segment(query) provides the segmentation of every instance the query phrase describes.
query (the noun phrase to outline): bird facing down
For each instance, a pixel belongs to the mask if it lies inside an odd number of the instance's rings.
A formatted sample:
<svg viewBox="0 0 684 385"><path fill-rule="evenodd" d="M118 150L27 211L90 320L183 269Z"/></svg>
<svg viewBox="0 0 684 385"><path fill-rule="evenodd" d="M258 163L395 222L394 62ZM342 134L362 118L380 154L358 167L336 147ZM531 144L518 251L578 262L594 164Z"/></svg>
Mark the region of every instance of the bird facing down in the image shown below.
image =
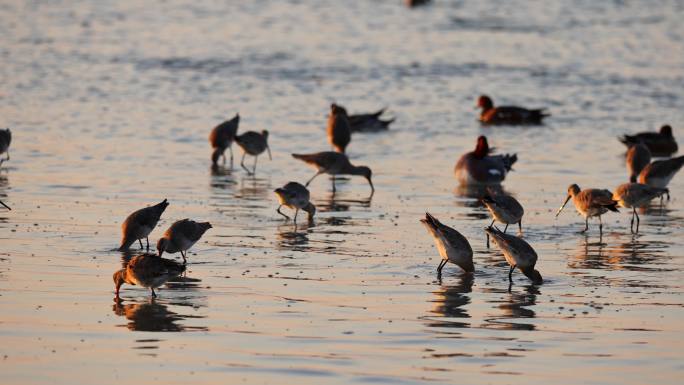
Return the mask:
<svg viewBox="0 0 684 385"><path fill-rule="evenodd" d="M159 287L171 279L177 277L185 271L185 266L174 261L156 256L152 254L144 254L133 257L124 268L114 273L113 278L115 285L116 298L118 299L120 288L124 283L150 288L152 297L157 297L154 289Z"/></svg>
<svg viewBox="0 0 684 385"><path fill-rule="evenodd" d="M122 239L119 251L127 251L133 243L138 239L142 250L143 247L141 239L145 238L147 242L147 250L149 250L149 241L148 236L156 226L161 216L169 204L165 198L163 201L155 205L140 209L130 214L125 220L122 225Z"/></svg>
<svg viewBox="0 0 684 385"><path fill-rule="evenodd" d="M633 183L637 181L637 178L641 171L650 163L651 159L651 155L650 151L647 146L642 143L644 142L640 142L633 145L628 149L626 156L626 165L628 172L630 175L629 180Z"/></svg>
<svg viewBox="0 0 684 385"><path fill-rule="evenodd" d="M442 259L437 269L438 277L441 277L441 273L442 269L447 262L451 262L457 265L465 271L470 272L474 272L473 255L473 251L468 241L464 236L454 229L443 224L427 212L425 218L420 220L424 225L433 238L436 246Z"/></svg>
<svg viewBox="0 0 684 385"><path fill-rule="evenodd" d="M667 188L652 187L644 184L636 183L626 183L617 187L613 195L613 200L618 201L619 206L626 208L632 208L633 212L631 222L631 230L634 234L634 222L635 216L637 221L636 233L638 233L640 219L635 209L645 205L653 199L659 197L668 192Z"/></svg>
<svg viewBox="0 0 684 385"><path fill-rule="evenodd" d="M494 225L495 221L498 221L505 224L504 233L506 232L508 225L517 223L519 226L519 231L522 232L521 221L524 214L524 210L521 204L513 197L504 193L492 194L493 189L488 189L489 194L484 197L482 201L492 215L493 219L490 227ZM487 232L487 247L489 247L489 237Z"/></svg>
<svg viewBox="0 0 684 385"><path fill-rule="evenodd" d="M484 124L497 125L530 125L541 124L544 117L551 116L542 109L530 109L514 106L504 106L494 107L492 99L485 95L481 95L478 99L477 106L482 109L479 120Z"/></svg>
<svg viewBox="0 0 684 385"><path fill-rule="evenodd" d="M306 211L308 214L308 219L311 223L317 208L309 201L310 197L310 194L307 188L299 183L295 182L289 182L284 186L275 190L277 196L280 204L276 211L287 219L290 218L279 210L283 206L285 206L295 210L294 223L296 223L297 214L300 209Z"/></svg>
<svg viewBox="0 0 684 385"><path fill-rule="evenodd" d="M0 159L0 167L4 161L10 160L9 149L11 142L12 137L10 129L6 127L6 129L0 131L0 155L6 152L7 157L4 159Z"/></svg>
<svg viewBox="0 0 684 385"><path fill-rule="evenodd" d="M680 157L656 161L649 164L642 170L639 176L639 183L646 184L652 187L666 188L673 177L680 170L684 164L684 156L678 156ZM669 201L669 191L667 194Z"/></svg>
<svg viewBox="0 0 684 385"><path fill-rule="evenodd" d="M663 125L658 132L643 132L633 135L625 135L622 137L618 138L622 143L629 147L638 143L643 142L654 156L670 156L678 151L678 146L676 141L673 136L671 125Z"/></svg>
<svg viewBox="0 0 684 385"><path fill-rule="evenodd" d="M243 154L241 162L241 166L246 170L249 175L254 175L256 168L258 156L265 151L268 151L269 159L272 160L271 153L268 143L269 131L264 130L260 133L249 131L235 137L235 141L243 149ZM255 157L253 170L251 171L244 166L244 159L247 154L251 155Z"/></svg>
<svg viewBox="0 0 684 385"><path fill-rule="evenodd" d="M345 109L340 107L335 104L331 104L331 110L328 118L327 127L327 134L328 140L334 150L341 153L345 153L346 148L351 139L351 129L348 117Z"/></svg>
<svg viewBox="0 0 684 385"><path fill-rule="evenodd" d="M366 178L372 190L371 197L374 192L374 187L371 179L372 175L371 169L366 166L355 166L351 164L346 154L330 151L311 154L291 154L296 159L301 160L317 169L317 173L304 185L308 187L312 180L319 175L326 173L332 176L332 191L336 192L335 181L335 175L358 175Z"/></svg>
<svg viewBox="0 0 684 385"><path fill-rule="evenodd" d="M199 240L206 231L212 227L209 222L198 222L188 219L183 219L174 223L167 229L162 238L159 239L157 244L158 256L161 257L164 252L173 253L180 252L184 263L186 263L186 251L190 248Z"/></svg>
<svg viewBox="0 0 684 385"><path fill-rule="evenodd" d="M219 158L223 156L223 163L224 165L226 160L225 153L225 149L230 149L230 163L232 169L233 160L232 144L237 133L240 119L239 114L236 114L233 118L218 125L212 130L209 136L209 142L214 150L211 157L212 164L216 166Z"/></svg>
<svg viewBox="0 0 684 385"><path fill-rule="evenodd" d="M585 228L582 233L588 231L588 218L598 216L600 223L600 234L602 237L602 225L601 216L609 210L611 211L618 212L617 206L618 202L613 199L613 194L608 189L589 189L581 190L577 184L573 184L568 187L568 196L563 204L556 213L556 217L559 215L569 200L572 199L576 209L585 219Z"/></svg>
<svg viewBox="0 0 684 385"><path fill-rule="evenodd" d="M352 133L361 132L375 132L387 130L389 126L395 119L384 120L379 117L385 112L385 107L373 113L349 115L344 107L337 105L337 107L344 111L348 118L351 130Z"/></svg>
<svg viewBox="0 0 684 385"><path fill-rule="evenodd" d="M461 185L499 185L505 178L507 173L512 170L512 166L517 160L517 154L493 155L488 155L491 151L485 136L478 137L475 150L462 155L455 166L455 174Z"/></svg>
<svg viewBox="0 0 684 385"><path fill-rule="evenodd" d="M503 233L495 227L491 226L485 228L485 232L494 239L494 242L502 251L506 260L511 267L509 271L509 282L512 282L512 273L516 267L535 284L542 284L543 280L541 274L534 268L536 264L538 257L534 249L524 240L515 236Z"/></svg>

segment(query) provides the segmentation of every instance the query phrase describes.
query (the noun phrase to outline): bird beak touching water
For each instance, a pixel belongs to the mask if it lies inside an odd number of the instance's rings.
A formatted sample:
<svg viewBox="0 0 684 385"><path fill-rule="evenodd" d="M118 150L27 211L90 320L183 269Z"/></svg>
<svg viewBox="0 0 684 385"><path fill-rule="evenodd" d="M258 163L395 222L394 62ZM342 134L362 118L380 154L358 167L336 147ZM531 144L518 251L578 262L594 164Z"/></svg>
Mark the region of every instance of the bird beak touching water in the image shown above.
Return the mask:
<svg viewBox="0 0 684 385"><path fill-rule="evenodd" d="M569 195L568 195L565 201L561 206L557 212L555 216L557 217L561 212L571 198L573 196Z"/></svg>

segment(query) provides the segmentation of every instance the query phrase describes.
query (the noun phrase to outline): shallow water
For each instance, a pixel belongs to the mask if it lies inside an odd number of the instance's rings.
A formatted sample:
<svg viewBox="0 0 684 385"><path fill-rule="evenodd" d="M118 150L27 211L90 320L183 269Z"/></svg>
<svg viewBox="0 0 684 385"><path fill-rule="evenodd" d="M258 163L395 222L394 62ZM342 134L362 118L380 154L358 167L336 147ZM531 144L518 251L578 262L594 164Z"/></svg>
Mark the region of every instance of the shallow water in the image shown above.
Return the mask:
<svg viewBox="0 0 684 385"><path fill-rule="evenodd" d="M0 198L14 209L0 212L0 347L2 384L118 382L144 379L146 383L228 382L267 383L533 383L679 383L682 377L684 208L682 175L671 182L672 201L645 210L639 236L629 234L629 210L605 215L602 242L594 221L587 236L578 234L584 222L570 209L554 220L568 185L613 188L627 180L618 135L672 124L677 137L684 119L681 90L684 86L684 6L679 2L505 2L437 1L431 6L409 10L396 1L265 1L195 4L178 0L143 6L135 2L5 2L1 6L0 124L13 128L12 158L0 172ZM506 264L499 250L485 248L486 211L457 188L452 168L460 154L471 149L480 133L502 152L518 152L519 160L503 186L525 205L524 236L537 250L545 285L533 286L518 272L509 292ZM145 289L124 285L121 305L114 302L111 274L121 267L120 224L131 211L166 199L172 202L152 236L153 243L174 220L189 217L215 225L191 251L187 274L161 289L153 302ZM286 224L277 213L273 190L291 180L303 182L314 172L288 154L326 150L325 115L333 100L356 112L386 107L397 120L387 133L355 135L348 150L353 162L373 167L375 196L361 177L342 181L333 197L327 177L318 177L310 187L318 212L314 226ZM212 127L237 112L242 116L240 131L269 129L273 161L260 156L255 179L237 168L210 170L207 137ZM437 250L418 220L427 210L468 237L475 251L476 273L470 278L448 264L441 283L436 280ZM543 127L481 128L476 122L475 97L488 92L496 102L549 107L553 115Z"/></svg>

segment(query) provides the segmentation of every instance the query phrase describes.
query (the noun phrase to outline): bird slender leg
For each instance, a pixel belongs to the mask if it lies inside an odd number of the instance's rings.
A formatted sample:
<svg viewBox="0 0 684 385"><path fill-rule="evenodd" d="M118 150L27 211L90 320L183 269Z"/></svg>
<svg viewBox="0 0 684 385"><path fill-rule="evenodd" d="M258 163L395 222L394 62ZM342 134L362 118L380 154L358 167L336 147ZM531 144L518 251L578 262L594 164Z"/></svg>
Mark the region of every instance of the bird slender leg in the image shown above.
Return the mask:
<svg viewBox="0 0 684 385"><path fill-rule="evenodd" d="M320 172L318 172L311 178L310 179L310 180L306 182L305 186L308 187L309 185L313 180L314 179L318 176L324 172L318 171Z"/></svg>
<svg viewBox="0 0 684 385"><path fill-rule="evenodd" d="M335 183L336 179L334 174L332 177L332 189L333 193L336 192L336 188Z"/></svg>
<svg viewBox="0 0 684 385"><path fill-rule="evenodd" d="M667 200L669 203L670 199L670 196L669 191L666 192L667 196ZM9 154L8 152L8 156L7 160L9 160Z"/></svg>
<svg viewBox="0 0 684 385"><path fill-rule="evenodd" d="M230 152L230 166L232 170L233 167L233 157L232 144L229 148ZM224 161L225 159L225 154L224 156Z"/></svg>
<svg viewBox="0 0 684 385"><path fill-rule="evenodd" d="M151 293L153 298L156 298L157 296L154 290L154 288L151 288Z"/></svg>
<svg viewBox="0 0 684 385"><path fill-rule="evenodd" d="M183 263L186 264L187 262L185 252L181 250L181 252L180 250L183 259Z"/></svg>
<svg viewBox="0 0 684 385"><path fill-rule="evenodd" d="M241 166L247 173L251 175L251 171L244 165L244 161L246 154L247 153L243 153L243 155L241 161Z"/></svg>
<svg viewBox="0 0 684 385"><path fill-rule="evenodd" d="M437 269L438 277L442 278L441 277L441 272L443 268L446 264L448 261L448 259L443 259L440 263Z"/></svg>
<svg viewBox="0 0 684 385"><path fill-rule="evenodd" d="M519 227L519 233L522 234L522 228L521 221L522 223L521 219L518 223Z"/></svg>
<svg viewBox="0 0 684 385"><path fill-rule="evenodd" d="M143 248L144 248L142 243L141 240L142 239L138 239L140 246L141 251Z"/></svg>
<svg viewBox="0 0 684 385"><path fill-rule="evenodd" d="M505 225L504 233L506 233L508 226L508 224Z"/></svg>
<svg viewBox="0 0 684 385"><path fill-rule="evenodd" d="M600 238L602 238L602 227L603 227L602 223L602 219L600 215L597 217L599 217L600 225L599 227L600 231Z"/></svg>
<svg viewBox="0 0 684 385"><path fill-rule="evenodd" d="M296 225L296 221L299 209L297 208L295 212L295 215L293 220Z"/></svg>
<svg viewBox="0 0 684 385"><path fill-rule="evenodd" d="M586 217L585 220L585 229L580 232L583 233L587 232L589 227L588 224L588 217Z"/></svg>
<svg viewBox="0 0 684 385"><path fill-rule="evenodd" d="M633 212L636 217L637 222L636 229L636 233L640 232L639 231L639 229L640 219L638 213L636 212L636 208L633 208L634 211Z"/></svg>
<svg viewBox="0 0 684 385"><path fill-rule="evenodd" d="M149 251L149 237L146 237L146 250Z"/></svg>
<svg viewBox="0 0 684 385"><path fill-rule="evenodd" d="M281 215L287 220L291 219L290 218L290 217L280 211L280 210L282 206L283 205L279 205L276 211Z"/></svg>
<svg viewBox="0 0 684 385"><path fill-rule="evenodd" d="M258 156L259 155L255 156L255 158L252 174L255 174L257 164Z"/></svg>
<svg viewBox="0 0 684 385"><path fill-rule="evenodd" d="M634 226L635 212L633 207L633 214L631 218L630 226L630 230L633 235L634 233Z"/></svg>
<svg viewBox="0 0 684 385"><path fill-rule="evenodd" d="M514 266L510 266L512 267L510 268L508 278L509 276L509 282L512 283L512 274L515 269L517 265L512 265Z"/></svg>
<svg viewBox="0 0 684 385"><path fill-rule="evenodd" d="M486 247L489 248L490 248L490 238L488 233L486 233ZM495 221L494 219L489 226L490 227L492 227L494 225Z"/></svg>

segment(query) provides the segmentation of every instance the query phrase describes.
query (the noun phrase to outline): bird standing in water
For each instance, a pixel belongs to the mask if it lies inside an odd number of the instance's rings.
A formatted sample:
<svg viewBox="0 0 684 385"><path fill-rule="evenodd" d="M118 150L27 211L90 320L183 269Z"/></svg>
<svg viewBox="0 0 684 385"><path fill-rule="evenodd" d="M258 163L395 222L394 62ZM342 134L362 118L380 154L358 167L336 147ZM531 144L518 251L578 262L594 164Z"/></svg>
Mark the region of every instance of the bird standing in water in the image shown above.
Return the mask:
<svg viewBox="0 0 684 385"><path fill-rule="evenodd" d="M613 199L622 207L628 208L632 208L633 212L631 222L631 228L632 233L638 233L640 220L636 210L636 208L646 205L654 198L659 197L668 192L667 188L652 187L644 184L636 183L626 183L617 187L613 195ZM634 230L634 222L635 216L637 223L635 232Z"/></svg>
<svg viewBox="0 0 684 385"><path fill-rule="evenodd" d="M600 223L600 236L602 236L602 226L601 215L609 211L619 212L617 208L617 201L613 200L613 196L612 192L606 189L589 189L581 190L577 184L573 184L568 187L568 196L563 204L556 213L556 218L560 213L571 198L576 209L585 219L585 228L582 233L588 231L588 218L598 216Z"/></svg>
<svg viewBox="0 0 684 385"><path fill-rule="evenodd" d="M333 176L332 181L332 191L336 192L335 181L335 175L359 175L366 178L372 190L371 196L374 192L374 187L371 179L372 175L371 169L366 166L355 166L351 164L347 156L342 153L330 151L310 154L291 154L296 159L301 160L317 169L317 173L304 185L308 187L312 180L318 176L325 173Z"/></svg>
<svg viewBox="0 0 684 385"><path fill-rule="evenodd" d="M12 137L11 132L9 128L0 131L0 155L6 152L7 157L4 159L0 159L0 167L4 161L10 160L9 149L11 142Z"/></svg>
<svg viewBox="0 0 684 385"><path fill-rule="evenodd" d="M285 206L295 210L294 222L296 225L297 214L300 209L306 211L308 214L308 218L310 222L312 221L317 208L310 202L310 194L307 188L299 183L295 182L289 182L284 186L275 190L277 196L280 204L276 211L287 219L289 220L289 217L280 211L280 207Z"/></svg>
<svg viewBox="0 0 684 385"><path fill-rule="evenodd" d="M161 216L169 204L165 198L163 201L155 205L140 209L130 214L125 220L122 225L122 239L119 251L127 251L133 243L138 239L142 250L143 247L141 239L145 238L147 243L147 250L149 250L149 241L148 236L156 226Z"/></svg>
<svg viewBox="0 0 684 385"><path fill-rule="evenodd" d="M495 107L491 98L485 95L481 95L478 99L477 107L482 109L479 120L484 124L497 125L532 125L541 124L544 117L551 116L542 109L530 109L514 106L503 106Z"/></svg>
<svg viewBox="0 0 684 385"><path fill-rule="evenodd" d="M185 266L174 261L158 257L152 254L144 254L133 257L124 268L114 273L113 278L115 285L116 298L119 299L120 288L124 283L150 288L152 297L157 296L154 290L164 284L171 279L177 277L185 271Z"/></svg>
<svg viewBox="0 0 684 385"><path fill-rule="evenodd" d="M441 280L441 271L448 261L457 265L465 271L470 272L474 272L473 255L472 248L466 238L456 230L443 224L430 214L426 213L425 218L420 220L432 236L439 253L442 259L437 269L438 276Z"/></svg>
<svg viewBox="0 0 684 385"><path fill-rule="evenodd" d="M543 280L541 274L534 268L538 259L538 257L534 249L524 240L515 236L503 233L495 227L491 226L484 228L489 237L490 235L495 243L502 251L506 260L511 267L509 271L509 282L512 283L512 274L516 267L535 284L542 284Z"/></svg>
<svg viewBox="0 0 684 385"><path fill-rule="evenodd" d="M209 137L209 141L214 150L211 157L213 165L216 167L219 157L223 157L223 165L226 161L225 150L230 149L230 166L233 167L233 157L232 144L236 136L239 124L240 118L239 114L236 114L235 117L220 124L212 130Z"/></svg>
<svg viewBox="0 0 684 385"><path fill-rule="evenodd" d="M347 114L345 109L340 107L335 104L332 104L330 114L328 118L327 129L327 134L328 140L335 151L342 153L345 153L346 148L351 139L351 129Z"/></svg>
<svg viewBox="0 0 684 385"><path fill-rule="evenodd" d="M186 263L186 251L190 248L197 242L208 229L213 228L209 222L203 222L199 223L189 219L183 219L174 223L167 229L162 238L159 239L157 244L158 256L161 257L164 252L173 253L180 252L184 263Z"/></svg>
<svg viewBox="0 0 684 385"><path fill-rule="evenodd" d="M521 221L524 214L524 210L521 204L512 196L503 193L493 194L493 189L488 189L488 195L485 196L482 201L492 215L493 219L490 227L494 226L495 220L505 224L504 233L506 232L508 225L517 223L519 226L519 231L522 233ZM487 247L489 247L489 233L487 233Z"/></svg>
<svg viewBox="0 0 684 385"><path fill-rule="evenodd" d="M268 151L269 159L272 160L271 153L268 143L269 131L264 130L260 133L249 131L235 137L235 141L243 149L243 155L241 161L241 166L246 170L249 175L254 175L256 168L258 156L265 151ZM244 159L247 154L251 155L255 157L253 169L251 172L244 164Z"/></svg>

